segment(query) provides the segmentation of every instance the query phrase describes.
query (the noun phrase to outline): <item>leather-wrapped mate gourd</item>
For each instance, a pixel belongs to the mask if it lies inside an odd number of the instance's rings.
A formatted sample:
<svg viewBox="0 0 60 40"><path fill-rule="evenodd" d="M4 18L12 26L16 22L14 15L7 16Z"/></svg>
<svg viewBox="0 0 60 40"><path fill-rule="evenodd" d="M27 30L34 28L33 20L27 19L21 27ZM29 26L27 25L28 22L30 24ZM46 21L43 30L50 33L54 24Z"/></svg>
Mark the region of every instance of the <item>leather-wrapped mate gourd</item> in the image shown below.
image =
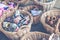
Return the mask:
<svg viewBox="0 0 60 40"><path fill-rule="evenodd" d="M24 11L20 10L16 10L13 14L12 12L10 16L3 16L6 18L2 19L3 21L1 25L1 26L3 30L0 32L2 32L8 37L12 39L14 39L15 37L15 39L20 37L19 34L22 33L22 35L23 35L29 32L31 28L31 25L33 21L33 18L29 12ZM8 15L9 15L9 14L8 13ZM20 31L19 32L19 30L20 30ZM13 36L12 37L12 35L13 35Z"/></svg>
<svg viewBox="0 0 60 40"><path fill-rule="evenodd" d="M56 0L33 0L35 4L42 5L44 8L44 12L45 12L52 9L54 6L56 2Z"/></svg>
<svg viewBox="0 0 60 40"><path fill-rule="evenodd" d="M30 12L32 14L33 18L33 23L37 24L39 21L40 17L43 12L43 6L41 5L29 5L31 6L27 6L23 9L26 11Z"/></svg>
<svg viewBox="0 0 60 40"><path fill-rule="evenodd" d="M48 40L50 35L45 33L39 32L29 32L31 33L27 33L26 35L21 38L21 40Z"/></svg>
<svg viewBox="0 0 60 40"><path fill-rule="evenodd" d="M53 33L58 33L60 29L59 30L60 26L59 28L60 18L60 10L54 9L56 10L51 10L47 12L46 11L43 15L42 13L41 20L41 21L44 26L44 28L48 31L46 32Z"/></svg>

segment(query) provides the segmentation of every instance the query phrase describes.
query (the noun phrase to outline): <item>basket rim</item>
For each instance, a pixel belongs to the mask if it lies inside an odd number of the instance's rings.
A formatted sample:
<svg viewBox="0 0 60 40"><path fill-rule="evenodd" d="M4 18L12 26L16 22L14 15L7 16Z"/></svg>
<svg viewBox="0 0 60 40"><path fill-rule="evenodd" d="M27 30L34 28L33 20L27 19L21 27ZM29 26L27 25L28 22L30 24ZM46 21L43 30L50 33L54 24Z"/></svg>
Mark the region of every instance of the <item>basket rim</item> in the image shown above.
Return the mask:
<svg viewBox="0 0 60 40"><path fill-rule="evenodd" d="M22 40L25 39L25 38L30 36L31 35L36 34L35 37L37 34L41 35L48 36L49 38L50 34L48 34L41 32L30 32L28 33L20 39ZM32 37L31 36L31 38L32 38Z"/></svg>

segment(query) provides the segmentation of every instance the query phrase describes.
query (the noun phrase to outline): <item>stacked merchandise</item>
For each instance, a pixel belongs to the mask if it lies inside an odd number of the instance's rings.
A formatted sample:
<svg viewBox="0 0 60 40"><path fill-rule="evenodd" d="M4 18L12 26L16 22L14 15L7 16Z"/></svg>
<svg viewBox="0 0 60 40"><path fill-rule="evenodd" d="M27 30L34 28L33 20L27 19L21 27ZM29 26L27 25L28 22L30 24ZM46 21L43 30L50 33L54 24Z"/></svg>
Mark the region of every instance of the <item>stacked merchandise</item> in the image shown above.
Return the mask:
<svg viewBox="0 0 60 40"><path fill-rule="evenodd" d="M24 15L19 12L19 10L17 10L15 14L13 16L9 17L6 18L3 23L3 28L7 31L14 32L18 31L19 28L23 25L28 25L30 22L29 16L28 15Z"/></svg>

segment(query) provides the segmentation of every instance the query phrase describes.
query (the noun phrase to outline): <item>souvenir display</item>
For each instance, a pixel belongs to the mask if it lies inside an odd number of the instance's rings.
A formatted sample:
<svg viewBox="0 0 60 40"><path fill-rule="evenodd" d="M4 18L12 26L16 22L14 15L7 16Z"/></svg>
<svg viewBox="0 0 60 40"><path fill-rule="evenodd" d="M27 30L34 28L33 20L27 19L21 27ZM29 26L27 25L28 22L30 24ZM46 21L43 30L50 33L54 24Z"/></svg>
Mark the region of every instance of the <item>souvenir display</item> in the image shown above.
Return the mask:
<svg viewBox="0 0 60 40"><path fill-rule="evenodd" d="M60 37L59 39L60 36L59 37L60 34L60 10L59 10L54 7L55 3L57 3L56 0L0 0L0 32L1 32L6 36L9 38L6 40L60 40ZM0 40L4 39L4 40L6 39L2 36L1 35L2 39L0 37ZM35 32L36 31L38 32Z"/></svg>
<svg viewBox="0 0 60 40"><path fill-rule="evenodd" d="M23 25L27 25L31 22L29 22L30 20L28 15L25 15L21 14L19 10L17 10L13 16L9 17L6 18L3 23L3 28L7 31L14 32L18 29ZM9 22L10 22L10 23L9 24Z"/></svg>

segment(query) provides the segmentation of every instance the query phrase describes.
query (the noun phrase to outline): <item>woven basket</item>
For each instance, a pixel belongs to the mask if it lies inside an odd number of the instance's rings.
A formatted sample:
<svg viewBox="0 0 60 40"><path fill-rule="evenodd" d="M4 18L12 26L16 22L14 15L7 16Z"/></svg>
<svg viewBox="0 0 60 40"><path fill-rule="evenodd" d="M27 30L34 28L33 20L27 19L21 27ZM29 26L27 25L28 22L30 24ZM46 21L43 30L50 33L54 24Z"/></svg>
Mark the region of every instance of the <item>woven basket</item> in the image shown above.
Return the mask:
<svg viewBox="0 0 60 40"><path fill-rule="evenodd" d="M56 16L60 15L60 10L54 9L56 10L51 10L47 12L46 11L43 15L42 13L41 19L42 20L40 20L44 27L47 31L47 32L52 33L56 31L58 34L58 30L55 29L58 27L53 27L49 25L45 22L46 18L48 15L50 16L54 16L58 15Z"/></svg>
<svg viewBox="0 0 60 40"><path fill-rule="evenodd" d="M31 13L30 10L36 7L37 7L43 11L43 6L39 5L32 5L24 7L24 9L22 9ZM33 23L36 24L39 22L39 19L42 13L36 16L31 15L33 16Z"/></svg>
<svg viewBox="0 0 60 40"><path fill-rule="evenodd" d="M24 36L23 36L21 40L42 40L42 38L47 39L45 40L49 40L48 39L50 35L48 34L47 34L40 32L31 32L29 33L28 33Z"/></svg>
<svg viewBox="0 0 60 40"><path fill-rule="evenodd" d="M56 2L56 0L54 0L50 2L45 2L48 0L44 0L38 1L39 0L34 0L35 5L36 4L43 5L44 9L44 12L49 10L53 8Z"/></svg>
<svg viewBox="0 0 60 40"><path fill-rule="evenodd" d="M22 27L18 30L20 31L15 32L11 32L5 31L2 27L2 23L5 19L5 18L13 15L15 13L11 13L6 15L4 14L1 19L0 26L1 27L0 31L4 33L5 35L13 40L17 40L19 37L24 35L25 34L30 31L32 22L33 22L33 19L30 13L25 11L21 11L21 10L19 11L25 15L29 15L30 19L30 23L27 25L20 26ZM24 30L26 30L26 33L25 32Z"/></svg>

